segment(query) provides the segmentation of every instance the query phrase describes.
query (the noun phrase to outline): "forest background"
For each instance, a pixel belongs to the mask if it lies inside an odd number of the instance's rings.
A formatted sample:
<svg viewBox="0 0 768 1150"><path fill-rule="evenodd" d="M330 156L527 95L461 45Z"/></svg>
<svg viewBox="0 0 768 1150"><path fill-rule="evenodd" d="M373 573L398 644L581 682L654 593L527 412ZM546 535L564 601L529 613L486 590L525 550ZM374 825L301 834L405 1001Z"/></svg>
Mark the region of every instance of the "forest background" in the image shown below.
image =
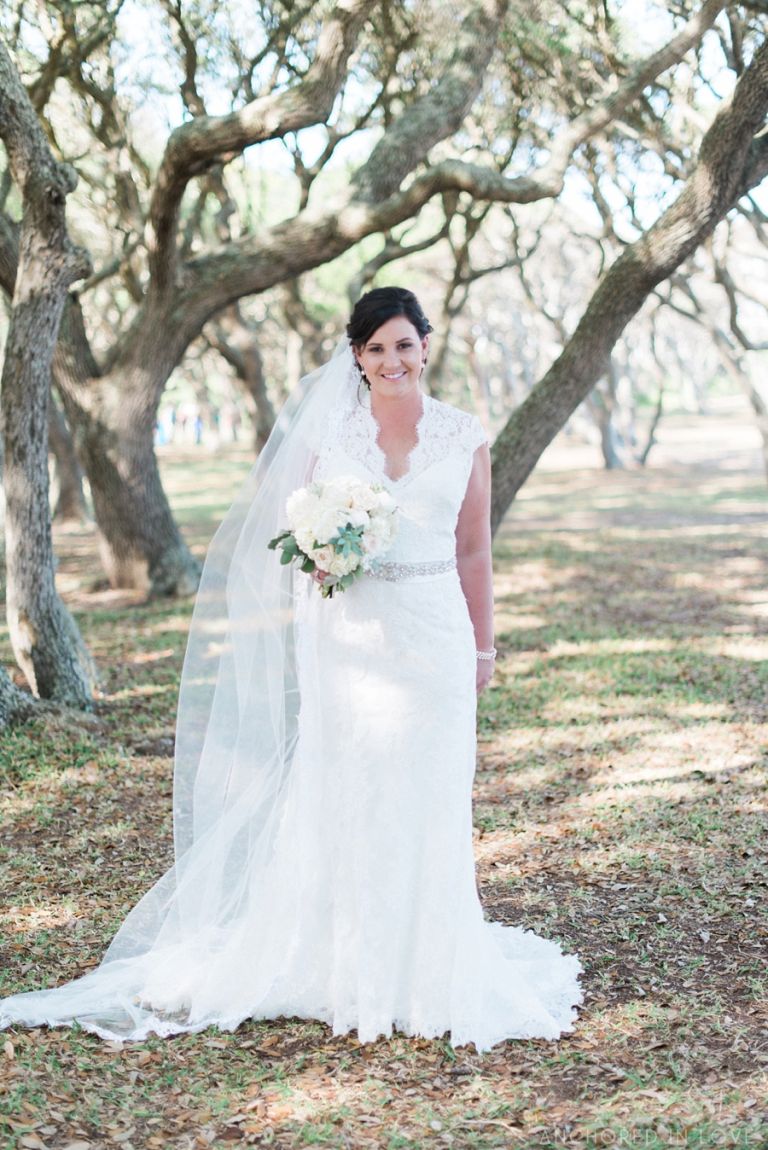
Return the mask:
<svg viewBox="0 0 768 1150"><path fill-rule="evenodd" d="M88 707L93 684L87 651L55 589L48 515L46 424L58 466L59 515L83 514L80 470L87 480L106 578L112 586L172 595L194 592L199 568L174 520L158 471L155 447L176 425L201 440L205 422L233 436L242 420L236 396L216 404L214 380L225 364L247 397L258 448L296 376L327 354L339 332L339 311L377 278L408 278L426 297L438 332L429 381L447 397L468 398L494 425L493 526L497 526L547 445L583 404L597 426L607 466L648 459L668 384L700 406L708 384L721 373L749 397L768 455L765 399L754 360L766 347L760 331L765 216L758 189L767 166L765 20L761 5L621 6L517 7L508 0L450 6L421 2L263 5L255 21L244 4L83 2L5 8L6 50L0 58L0 124L7 154L0 225L0 279L11 304L2 378L8 625L16 660L34 694ZM173 374L197 388L195 404L173 404ZM645 403L656 411L641 429L636 416ZM16 697L2 679L9 714Z"/></svg>

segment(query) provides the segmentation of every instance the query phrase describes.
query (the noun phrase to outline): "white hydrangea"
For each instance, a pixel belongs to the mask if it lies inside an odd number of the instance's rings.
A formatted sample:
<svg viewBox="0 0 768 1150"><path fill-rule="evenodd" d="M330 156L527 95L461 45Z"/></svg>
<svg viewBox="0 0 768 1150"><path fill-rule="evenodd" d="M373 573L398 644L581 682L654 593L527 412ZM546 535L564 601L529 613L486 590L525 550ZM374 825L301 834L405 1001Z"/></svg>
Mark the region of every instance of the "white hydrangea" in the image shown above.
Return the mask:
<svg viewBox="0 0 768 1150"><path fill-rule="evenodd" d="M319 493L314 484L312 486L298 489L291 494L286 503L286 512L291 529L295 531L304 528L310 529L316 521L321 505Z"/></svg>

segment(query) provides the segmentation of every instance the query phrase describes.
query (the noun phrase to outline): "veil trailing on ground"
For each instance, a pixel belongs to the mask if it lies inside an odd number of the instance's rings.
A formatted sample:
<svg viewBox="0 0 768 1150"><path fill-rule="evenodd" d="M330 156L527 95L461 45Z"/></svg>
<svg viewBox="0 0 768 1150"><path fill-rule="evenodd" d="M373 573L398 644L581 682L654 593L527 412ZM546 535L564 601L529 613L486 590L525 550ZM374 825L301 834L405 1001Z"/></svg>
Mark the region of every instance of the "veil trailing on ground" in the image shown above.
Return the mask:
<svg viewBox="0 0 768 1150"><path fill-rule="evenodd" d="M227 1024L217 1004L216 959L258 921L259 892L253 890L252 875L269 874L265 865L279 824L279 801L296 742L299 699L295 654L294 613L298 596L308 594L311 585L304 576L294 585L294 566L281 566L278 552L267 550L267 543L285 524L285 501L291 492L308 481L329 413L359 381L348 340L343 338L326 364L302 379L280 413L266 446L210 544L192 619L179 696L174 783L174 865L127 915L97 968L77 980L52 989L15 995L0 1002L0 1024L64 1025L76 1022L106 1037L133 1038Z"/></svg>

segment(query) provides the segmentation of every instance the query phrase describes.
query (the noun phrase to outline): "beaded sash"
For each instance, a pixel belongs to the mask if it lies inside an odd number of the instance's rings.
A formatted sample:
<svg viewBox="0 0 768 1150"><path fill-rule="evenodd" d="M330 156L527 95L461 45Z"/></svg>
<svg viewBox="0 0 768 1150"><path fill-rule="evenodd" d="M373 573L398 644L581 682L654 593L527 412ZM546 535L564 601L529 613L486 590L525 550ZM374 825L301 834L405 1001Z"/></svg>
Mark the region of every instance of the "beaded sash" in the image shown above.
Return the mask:
<svg viewBox="0 0 768 1150"><path fill-rule="evenodd" d="M450 559L412 563L402 562L389 562L381 561L373 563L368 573L373 577L394 582L444 574L457 568L456 557Z"/></svg>

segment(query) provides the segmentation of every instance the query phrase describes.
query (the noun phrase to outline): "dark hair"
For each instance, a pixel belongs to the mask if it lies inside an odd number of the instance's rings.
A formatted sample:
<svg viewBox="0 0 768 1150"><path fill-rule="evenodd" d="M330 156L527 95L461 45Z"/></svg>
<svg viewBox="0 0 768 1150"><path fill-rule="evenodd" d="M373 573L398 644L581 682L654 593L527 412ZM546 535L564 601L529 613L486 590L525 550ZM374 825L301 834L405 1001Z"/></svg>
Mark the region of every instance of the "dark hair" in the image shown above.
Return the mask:
<svg viewBox="0 0 768 1150"><path fill-rule="evenodd" d="M383 287L373 289L362 296L355 305L346 329L348 338L353 346L362 347L380 327L391 319L400 316L407 318L415 328L422 339L433 329L426 317L416 296L412 291L398 287Z"/></svg>

